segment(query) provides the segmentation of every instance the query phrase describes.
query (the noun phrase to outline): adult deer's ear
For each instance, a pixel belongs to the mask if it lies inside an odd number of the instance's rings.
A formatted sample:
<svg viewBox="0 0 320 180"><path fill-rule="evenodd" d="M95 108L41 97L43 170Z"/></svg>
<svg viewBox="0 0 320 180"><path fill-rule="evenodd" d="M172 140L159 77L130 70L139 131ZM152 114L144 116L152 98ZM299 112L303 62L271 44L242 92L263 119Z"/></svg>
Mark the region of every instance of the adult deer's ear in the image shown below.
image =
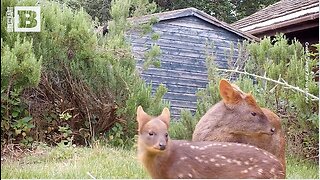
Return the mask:
<svg viewBox="0 0 320 180"><path fill-rule="evenodd" d="M221 81L220 79L219 86L220 96L222 97L225 104L230 104L230 105L238 103L242 98L240 92L234 89L234 87L226 80L222 79Z"/></svg>
<svg viewBox="0 0 320 180"><path fill-rule="evenodd" d="M165 107L162 112L160 116L159 117L167 126L169 129L170 119L170 112L168 108L166 107Z"/></svg>
<svg viewBox="0 0 320 180"><path fill-rule="evenodd" d="M149 121L150 121L152 117L146 113L144 111L142 107L143 106L139 106L137 109L137 113L138 129L139 133L140 131L145 124Z"/></svg>
<svg viewBox="0 0 320 180"><path fill-rule="evenodd" d="M248 104L252 106L259 107L256 101L251 92L250 92L244 97L246 98L244 98L247 103Z"/></svg>

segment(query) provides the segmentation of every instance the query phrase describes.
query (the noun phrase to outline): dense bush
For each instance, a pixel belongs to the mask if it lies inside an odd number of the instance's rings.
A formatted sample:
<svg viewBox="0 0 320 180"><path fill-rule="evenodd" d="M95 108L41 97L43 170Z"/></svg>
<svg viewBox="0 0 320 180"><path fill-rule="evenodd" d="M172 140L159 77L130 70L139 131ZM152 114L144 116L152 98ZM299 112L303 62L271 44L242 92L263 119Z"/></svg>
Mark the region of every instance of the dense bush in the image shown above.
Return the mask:
<svg viewBox="0 0 320 180"><path fill-rule="evenodd" d="M100 36L94 29L97 25L83 9L72 9L66 5L48 1L41 1L41 33L8 33L5 28L6 18L6 7L21 5L34 5L36 1L9 1L2 2L1 12L2 20L1 33L3 58L7 58L8 61L1 61L2 69L2 73L10 75L12 70L5 63L15 60L12 54L21 52L15 49L27 46L24 50L26 62L32 62L34 70L27 73L22 71L18 78L11 80L15 84L19 84L21 79L29 86L25 86L13 97L7 95L7 100L11 102L15 98L21 99L28 108L26 114L19 114L19 118L29 117L27 123L31 125L26 133L35 140L55 144L63 143L69 145L73 143L90 145L102 136L102 140L114 145L127 145L132 143L136 130L135 112L138 105L142 105L148 113L159 114L164 106L169 105L162 101L162 97L166 91L166 87L160 86L155 94L151 95L151 86L146 85L136 70L135 61L131 53L130 48L125 39L125 33L130 27L126 19L131 13L140 15L148 12L147 6L140 7L140 1L118 0L112 1L110 13L114 19L110 22L110 30L106 37ZM10 133L1 125L2 135L8 136L14 129L14 125L20 119L10 118L8 120ZM2 106L1 117L6 113L11 117L16 116L11 109L16 106ZM1 96L15 89L1 86ZM9 82L11 77L7 76L2 81ZM24 106L15 103L19 108ZM40 65L42 66L40 78ZM20 39L25 39L21 43Z"/></svg>
<svg viewBox="0 0 320 180"><path fill-rule="evenodd" d="M40 79L41 63L41 57L36 58L33 50L33 46L32 42L25 39L22 40L18 35L16 40L12 46L4 43L1 44L1 114L1 140L5 143L10 143L16 140L23 142L27 142L32 141L32 138L27 135L34 126L31 122L32 118L27 110L27 105L21 100L20 95L23 89L37 85Z"/></svg>
<svg viewBox="0 0 320 180"><path fill-rule="evenodd" d="M236 62L245 62L245 66L231 64L230 69L238 69L235 71L227 71L216 68L214 63L214 56L210 55L207 58L209 83L206 89L200 90L197 94L198 99L197 104L197 110L194 115L182 116L180 125L175 125L172 131L175 137L191 138L191 134L186 134L186 129L193 129L187 132L192 134L195 125L211 106L221 100L218 89L219 80L223 78L228 79L233 79L234 74L238 74L237 80L233 82L239 86L245 92L252 92L258 103L262 107L267 107L276 113L281 117L284 131L286 132L287 148L287 153L299 155L312 159L318 160L319 148L318 144L319 140L319 114L318 116L319 106L317 96L319 92L318 85L315 79L315 75L312 70L316 65L319 60L317 56L310 56L299 42L295 40L290 43L284 36L278 35L275 39L265 38L260 42L250 43L244 43L241 47L240 53ZM279 81L277 83L269 80ZM308 92L310 96L306 95ZM178 126L184 126L183 128Z"/></svg>

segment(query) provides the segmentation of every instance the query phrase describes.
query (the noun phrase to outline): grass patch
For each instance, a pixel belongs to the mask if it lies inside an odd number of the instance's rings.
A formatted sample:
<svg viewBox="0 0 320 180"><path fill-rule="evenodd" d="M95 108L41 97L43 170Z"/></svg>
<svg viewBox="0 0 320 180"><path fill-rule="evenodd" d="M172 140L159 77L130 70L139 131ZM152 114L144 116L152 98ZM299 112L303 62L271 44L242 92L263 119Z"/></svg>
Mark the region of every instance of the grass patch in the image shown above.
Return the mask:
<svg viewBox="0 0 320 180"><path fill-rule="evenodd" d="M61 179L59 178L68 179L70 178L75 179L88 179L92 178L86 173L88 172L96 178L110 179L113 178L149 178L142 166L137 160L135 151L131 150L131 151L120 149L101 147L90 149L92 148L65 148L57 147L51 149L46 153L42 155L33 155L25 157L17 161L8 160L2 163L1 178L9 179L13 178L18 179L18 178L29 179L39 178L44 179Z"/></svg>
<svg viewBox="0 0 320 180"><path fill-rule="evenodd" d="M68 179L70 178L75 179L90 179L91 177L86 173L88 172L96 178L110 179L113 178L136 178L134 179L150 178L142 166L137 160L136 155L136 150L128 150L105 147L89 148L76 148L70 147L68 148L57 147L53 148L47 148L41 155L37 154L30 155L23 158L18 161L8 159L1 163L1 178L4 179L18 178L29 179L39 178L44 179L61 179L59 178ZM287 178L292 179L319 179L319 165L313 162L305 161L292 157L287 157Z"/></svg>
<svg viewBox="0 0 320 180"><path fill-rule="evenodd" d="M287 156L287 178L290 179L319 179L319 165L312 161L303 160L296 157Z"/></svg>

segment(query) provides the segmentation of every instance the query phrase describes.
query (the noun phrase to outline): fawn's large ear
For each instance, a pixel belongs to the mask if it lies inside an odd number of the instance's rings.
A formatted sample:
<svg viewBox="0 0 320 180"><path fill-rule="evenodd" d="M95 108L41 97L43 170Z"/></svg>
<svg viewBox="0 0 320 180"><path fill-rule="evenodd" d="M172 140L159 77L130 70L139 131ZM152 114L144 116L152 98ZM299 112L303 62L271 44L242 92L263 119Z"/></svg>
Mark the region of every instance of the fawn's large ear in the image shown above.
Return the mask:
<svg viewBox="0 0 320 180"><path fill-rule="evenodd" d="M220 79L219 86L220 96L222 97L225 104L235 104L241 100L242 98L240 92L235 90L233 86L226 80L222 79L221 81Z"/></svg>
<svg viewBox="0 0 320 180"><path fill-rule="evenodd" d="M138 130L139 132L142 128L144 124L145 125L148 121L150 121L152 117L146 113L144 111L142 107L143 106L139 106L137 109L137 116L138 126Z"/></svg>
<svg viewBox="0 0 320 180"><path fill-rule="evenodd" d="M166 107L165 107L162 112L160 116L159 117L167 126L169 129L170 119L170 112L168 108Z"/></svg>

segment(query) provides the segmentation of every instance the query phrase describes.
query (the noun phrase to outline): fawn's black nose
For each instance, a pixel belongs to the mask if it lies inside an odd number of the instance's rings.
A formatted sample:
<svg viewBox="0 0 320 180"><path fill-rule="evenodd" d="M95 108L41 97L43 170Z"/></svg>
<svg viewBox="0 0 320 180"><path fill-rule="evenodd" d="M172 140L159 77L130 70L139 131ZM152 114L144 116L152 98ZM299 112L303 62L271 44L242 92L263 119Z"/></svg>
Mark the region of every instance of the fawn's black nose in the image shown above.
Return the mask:
<svg viewBox="0 0 320 180"><path fill-rule="evenodd" d="M160 143L159 144L160 150L165 150L166 146L166 144Z"/></svg>

